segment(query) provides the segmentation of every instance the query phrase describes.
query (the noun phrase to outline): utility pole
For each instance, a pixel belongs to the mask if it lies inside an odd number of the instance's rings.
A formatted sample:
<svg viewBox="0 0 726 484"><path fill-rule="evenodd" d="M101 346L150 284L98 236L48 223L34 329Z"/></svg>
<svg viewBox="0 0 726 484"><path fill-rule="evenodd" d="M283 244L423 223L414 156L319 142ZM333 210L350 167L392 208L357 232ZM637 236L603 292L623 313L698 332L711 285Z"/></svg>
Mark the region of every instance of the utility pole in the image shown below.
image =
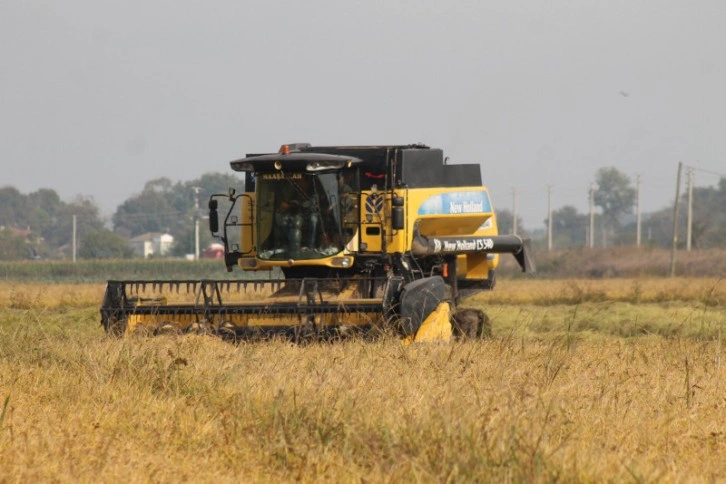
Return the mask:
<svg viewBox="0 0 726 484"><path fill-rule="evenodd" d="M200 259L199 238L199 195L200 187L192 187L194 191L195 197L195 211L194 215L195 225L195 261L198 261Z"/></svg>
<svg viewBox="0 0 726 484"><path fill-rule="evenodd" d="M590 185L589 200L590 226L589 229L589 247L594 249L594 214L595 216L594 209L594 194L596 189L596 185L597 184L593 183Z"/></svg>
<svg viewBox="0 0 726 484"><path fill-rule="evenodd" d="M513 218L513 224L512 233L517 236L517 191L515 187L512 188L513 204L512 216Z"/></svg>
<svg viewBox="0 0 726 484"><path fill-rule="evenodd" d="M676 267L677 236L677 224L679 208L680 186L681 182L682 162L678 162L676 190L673 217L673 225L672 246L671 259L670 276L675 277Z"/></svg>
<svg viewBox="0 0 726 484"><path fill-rule="evenodd" d="M76 256L77 252L76 247L77 225L77 218L76 214L73 214L72 219L72 262L75 263L76 261Z"/></svg>
<svg viewBox="0 0 726 484"><path fill-rule="evenodd" d="M640 194L641 176L639 173L636 177L636 247L640 247L641 243L641 217L640 198Z"/></svg>
<svg viewBox="0 0 726 484"><path fill-rule="evenodd" d="M687 172L688 196L687 223L687 234L686 247L687 251L691 252L692 242L692 232L693 210L693 184L694 172L692 168L688 168Z"/></svg>
<svg viewBox="0 0 726 484"><path fill-rule="evenodd" d="M548 209L548 251L551 251L553 246L552 239L552 229L553 225L552 216L551 203L552 185L547 185L548 199L547 205Z"/></svg>

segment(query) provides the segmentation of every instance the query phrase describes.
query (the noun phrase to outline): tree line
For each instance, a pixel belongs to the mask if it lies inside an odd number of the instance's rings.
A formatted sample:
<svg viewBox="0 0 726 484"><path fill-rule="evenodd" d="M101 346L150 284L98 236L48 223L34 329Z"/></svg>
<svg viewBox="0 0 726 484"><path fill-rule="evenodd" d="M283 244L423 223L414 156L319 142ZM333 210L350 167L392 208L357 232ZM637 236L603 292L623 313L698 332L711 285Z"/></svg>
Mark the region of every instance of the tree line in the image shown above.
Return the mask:
<svg viewBox="0 0 726 484"><path fill-rule="evenodd" d="M598 210L593 213L594 223L594 234L590 235L590 213L580 213L574 206L566 205L552 211L552 245L556 250L588 246L592 237L594 246L625 245L635 245L637 237L637 223L635 211L637 190L630 177L611 166L597 170L592 196L593 204ZM705 249L726 246L726 212L723 208L726 204L726 178L720 178L717 187L693 187L692 196L691 239L693 248ZM641 214L641 241L642 245L671 248L673 238L673 206L668 206L654 212ZM528 230L517 216L518 233L532 236L538 248L547 247L547 230L550 218L543 219L543 226ZM689 194L682 192L679 202L681 209L676 223L679 245L686 246L688 215L686 209ZM512 233L514 228L513 212L504 208L496 212L500 233Z"/></svg>
<svg viewBox="0 0 726 484"><path fill-rule="evenodd" d="M146 182L142 191L130 197L117 207L110 220L110 226L101 216L98 206L91 198L79 196L68 202L62 201L55 190L44 188L25 195L12 186L0 187L0 260L12 260L46 258L71 258L74 233L73 225L74 215L76 222L75 230L77 257L87 259L132 258L134 254L128 239L147 233L168 233L175 237L171 255L182 256L195 251L194 221L196 217L202 218L206 211L206 203L210 195L216 193L227 193L230 187L241 189L241 179L231 174L208 173L194 180L174 183L169 178L159 178ZM203 248L213 239L203 224L200 230L200 244Z"/></svg>
<svg viewBox="0 0 726 484"><path fill-rule="evenodd" d="M175 240L171 253L175 257L195 252L194 220L206 214L206 202L212 193L226 193L230 187L240 190L242 182L235 174L208 173L194 180L176 183L167 178L159 178L146 182L142 191L132 196L119 205L108 223L100 216L99 208L91 198L79 196L68 202L61 200L55 190L44 188L25 195L11 186L0 187L0 260L47 258L70 258L75 215L77 257L90 259L130 258L134 255L128 239L151 232L172 234ZM598 210L594 215L595 233L589 234L590 213L579 213L575 207L568 205L552 211L553 248L562 249L587 246L592 235L596 246L611 245L633 245L636 239L636 223L634 214L636 191L630 178L615 168L610 167L597 170L592 200ZM695 248L726 246L726 178L721 178L717 187L693 187L692 241ZM658 211L642 215L642 244L669 248L672 242L673 207L665 207ZM546 217L542 227L527 229L518 218L518 233L532 236L537 247L547 247L547 229L550 221ZM513 229L513 213L505 209L497 212L500 233L511 233ZM679 239L683 245L686 239L686 210L681 210L678 222ZM207 246L212 240L205 222L201 222L200 247ZM687 193L680 197L685 204Z"/></svg>

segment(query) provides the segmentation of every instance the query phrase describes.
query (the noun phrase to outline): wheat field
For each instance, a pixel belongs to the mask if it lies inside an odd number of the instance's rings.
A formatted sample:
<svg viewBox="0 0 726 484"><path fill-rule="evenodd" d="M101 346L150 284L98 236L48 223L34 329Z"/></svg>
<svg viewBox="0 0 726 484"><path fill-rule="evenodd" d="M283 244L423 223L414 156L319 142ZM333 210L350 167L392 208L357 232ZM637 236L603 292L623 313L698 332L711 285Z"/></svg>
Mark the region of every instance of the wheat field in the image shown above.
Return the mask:
<svg viewBox="0 0 726 484"><path fill-rule="evenodd" d="M476 296L466 304L485 309L493 321L494 337L488 340L404 346L394 337L297 346L284 341L231 344L210 336L182 336L106 338L98 322L103 285L57 285L0 283L0 482L56 481L205 482L409 482L490 482L611 481L716 482L726 480L726 375L722 335L726 329L726 282L716 279L624 279L589 281L501 281L493 292Z"/></svg>

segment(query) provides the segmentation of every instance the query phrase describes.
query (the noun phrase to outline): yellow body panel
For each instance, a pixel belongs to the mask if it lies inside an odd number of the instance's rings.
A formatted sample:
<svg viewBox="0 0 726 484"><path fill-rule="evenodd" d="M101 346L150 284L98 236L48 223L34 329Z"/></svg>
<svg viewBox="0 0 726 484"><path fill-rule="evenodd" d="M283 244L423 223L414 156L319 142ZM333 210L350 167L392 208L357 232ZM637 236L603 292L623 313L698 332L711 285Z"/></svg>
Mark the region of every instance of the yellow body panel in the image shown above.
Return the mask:
<svg viewBox="0 0 726 484"><path fill-rule="evenodd" d="M398 189L392 193L380 191L362 191L358 205L360 220L360 227L341 253L321 259L292 261L294 266L353 267L355 253L404 253L410 250L414 226L418 221L421 234L429 236L474 235L497 235L496 217L490 203L486 186L440 188ZM254 196L246 197L242 199L241 210L242 233L241 237L243 257L238 260L238 266L245 271L270 270L275 267L285 267L291 264L287 261L268 261L257 258L254 249L254 229L264 234L270 231L272 227L253 227ZM458 256L457 276L469 279L486 279L490 271L498 265L499 255L471 254ZM392 199L395 195L404 199L404 229L394 230L391 225ZM481 202L457 202L456 196L470 196L474 201L479 197Z"/></svg>
<svg viewBox="0 0 726 484"><path fill-rule="evenodd" d="M395 240L399 238L390 227L391 200L390 195L381 192L363 191L359 202L361 227L360 232L360 242L365 249L361 252L378 253L383 252L385 240L386 252L397 251L393 245Z"/></svg>
<svg viewBox="0 0 726 484"><path fill-rule="evenodd" d="M487 279L489 275L489 271L496 269L499 263L499 254L467 254L457 256L457 274L460 278L473 279ZM481 226L474 232L474 236L494 236L498 235L496 219L496 214L492 211L492 216Z"/></svg>
<svg viewBox="0 0 726 484"><path fill-rule="evenodd" d="M421 233L426 236L452 236L459 235L488 236L498 235L496 220L496 216L488 196L488 188L481 186L471 187L433 188L411 190L407 190L406 210L407 232L412 233L414 224L418 221ZM499 260L499 255L475 254L462 254L457 257L457 276L461 278L481 280L488 279L489 271L497 267ZM419 213L428 201L461 193L469 194L475 199L478 193L484 202L481 207L474 204L458 203L448 199L449 206L439 206L441 213L425 214Z"/></svg>
<svg viewBox="0 0 726 484"><path fill-rule="evenodd" d="M426 236L467 235L473 234L494 215L490 207L487 188L480 186L476 187L463 187L410 189L405 191L407 232L412 233L414 225L418 220L421 233ZM463 195L480 198L486 201L480 204L459 202L458 198Z"/></svg>

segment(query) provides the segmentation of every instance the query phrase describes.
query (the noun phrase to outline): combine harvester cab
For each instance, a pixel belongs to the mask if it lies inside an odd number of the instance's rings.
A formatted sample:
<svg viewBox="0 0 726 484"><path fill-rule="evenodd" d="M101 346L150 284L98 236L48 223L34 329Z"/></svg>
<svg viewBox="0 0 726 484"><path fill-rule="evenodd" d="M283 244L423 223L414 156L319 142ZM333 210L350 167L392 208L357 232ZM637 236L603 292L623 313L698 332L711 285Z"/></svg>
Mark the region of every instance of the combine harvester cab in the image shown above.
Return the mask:
<svg viewBox="0 0 726 484"><path fill-rule="evenodd" d="M277 153L253 154L230 163L233 170L245 173L245 191L213 195L209 202L210 232L224 244L224 261L227 271L240 270L247 273L238 280L109 281L101 310L102 324L108 333L119 335L132 332L201 331L241 338L282 334L295 338L332 336L387 327L397 330L406 341L449 340L464 298L479 291L493 289L499 253L513 253L525 273L535 273L529 240L512 235L498 235L495 215L478 164L445 164L442 151L421 145L379 146L322 146L284 145ZM479 334L482 328L466 328L464 334ZM220 202L229 207L220 213ZM283 277L268 277L275 272Z"/></svg>

